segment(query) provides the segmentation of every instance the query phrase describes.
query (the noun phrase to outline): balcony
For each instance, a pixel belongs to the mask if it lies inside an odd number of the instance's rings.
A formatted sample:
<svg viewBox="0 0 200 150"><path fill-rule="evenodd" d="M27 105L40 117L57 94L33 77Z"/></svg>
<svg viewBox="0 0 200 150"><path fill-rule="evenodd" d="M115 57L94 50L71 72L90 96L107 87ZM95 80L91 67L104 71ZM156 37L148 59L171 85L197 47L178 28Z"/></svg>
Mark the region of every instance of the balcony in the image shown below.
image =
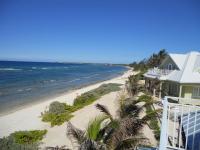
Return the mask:
<svg viewBox="0 0 200 150"><path fill-rule="evenodd" d="M172 72L173 70L164 69L160 69L156 67L152 69L149 69L145 75L148 76L150 76L158 78L162 76L165 76Z"/></svg>
<svg viewBox="0 0 200 150"><path fill-rule="evenodd" d="M159 148L159 150L170 150L168 149L175 150L200 150L200 107L198 106L191 105L185 104L179 104L178 101L180 101L179 98L171 97L165 97L165 98L163 102L163 113L162 117L161 134ZM170 103L169 101L178 102L176 103ZM189 99L185 99L184 101L189 101ZM183 97L181 100L183 101Z"/></svg>

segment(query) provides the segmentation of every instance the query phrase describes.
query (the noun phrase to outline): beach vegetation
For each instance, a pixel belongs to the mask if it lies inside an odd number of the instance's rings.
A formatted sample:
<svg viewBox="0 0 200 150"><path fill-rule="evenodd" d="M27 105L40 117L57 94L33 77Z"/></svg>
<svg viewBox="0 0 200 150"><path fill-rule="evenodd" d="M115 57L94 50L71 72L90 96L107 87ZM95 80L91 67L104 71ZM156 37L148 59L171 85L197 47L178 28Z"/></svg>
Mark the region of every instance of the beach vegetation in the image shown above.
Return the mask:
<svg viewBox="0 0 200 150"><path fill-rule="evenodd" d="M1 150L23 150L21 149L30 150L38 150L39 148L40 142L43 138L47 132L47 130L32 130L30 131L18 131L13 133L6 137L1 138L0 141L0 146Z"/></svg>
<svg viewBox="0 0 200 150"><path fill-rule="evenodd" d="M111 92L119 91L121 88L120 89L121 84L111 83L107 84L104 84L95 89L84 93L79 96L74 100L74 104L73 106L77 108L81 108L92 103L98 99L102 96L107 94Z"/></svg>
<svg viewBox="0 0 200 150"><path fill-rule="evenodd" d="M64 122L69 120L69 119L73 117L72 113L71 115L72 109L73 106L70 106L65 103L61 103L57 101L54 102L52 102L49 107L49 110L44 112L42 115L42 121L46 122L50 122L51 124L51 126L60 125Z"/></svg>
<svg viewBox="0 0 200 150"><path fill-rule="evenodd" d="M104 84L95 89L84 93L79 96L78 95L74 101L74 103L72 106L68 105L65 103L61 103L57 101L51 103L48 110L43 113L41 113L42 115L42 121L46 122L50 122L52 127L56 125L60 125L67 121L68 121L73 117L72 113L92 103L98 99L102 96L111 92L118 91L121 89L121 87L120 89L121 84L110 83L108 84Z"/></svg>
<svg viewBox="0 0 200 150"><path fill-rule="evenodd" d="M119 118L115 118L114 115L113 117L106 106L99 104L96 105L96 108L101 111L104 115L106 117L98 117L93 120L89 121L88 127L85 131L75 128L70 122L68 123L67 134L74 143L79 146L79 149L101 149L99 150L111 149L115 150L122 149L127 149L134 148L140 145L147 145L149 144L148 139L143 136L140 132L144 125L148 123L148 121L152 119L152 115L150 114L145 115L141 118L140 119L139 114L142 110L143 107L144 109L144 105L151 105L148 103L141 106L136 105L142 101L137 100L133 99L132 99L130 103L126 102L130 99L124 99L123 97L123 103L121 102L120 104L124 104L119 108L120 110L119 111L123 114L127 114L125 115L119 116Z"/></svg>
<svg viewBox="0 0 200 150"><path fill-rule="evenodd" d="M60 114L65 112L66 104L65 103L61 103L57 101L53 102L52 102L49 107L49 113L56 114Z"/></svg>
<svg viewBox="0 0 200 150"><path fill-rule="evenodd" d="M72 114L68 112L57 114L50 113L46 112L47 113L44 113L42 117L42 121L46 122L50 122L52 127L56 125L61 125L66 121L70 120L73 116Z"/></svg>
<svg viewBox="0 0 200 150"><path fill-rule="evenodd" d="M140 71L135 75L129 76L128 80L125 85L126 87L124 91L122 90L119 92L118 99L119 104L117 116L112 115L109 110L106 106L100 104L96 104L96 108L101 112L102 112L104 117L98 116L94 119L89 122L86 130L81 130L74 127L69 121L67 127L67 136L70 137L73 146L78 147L79 150L92 149L105 150L110 149L114 150L125 149L135 149L141 146L147 146L151 145L151 141L149 141L148 137L144 137L142 130L144 126L146 126L153 131L155 139L159 140L160 133L159 120L159 115L162 109L155 109L154 105L158 102L153 99L153 98L146 90L144 86L140 81L143 80L143 75L149 67L153 67L153 65L158 65L164 57L167 54L165 50L161 50L158 54L154 54L148 59L142 60L139 64L135 63L136 67L133 69ZM75 110L83 107L91 103L105 94L104 90L99 90L98 88L91 91L84 93L76 98L73 106Z"/></svg>
<svg viewBox="0 0 200 150"><path fill-rule="evenodd" d="M11 134L11 136L13 136L16 142L16 143L21 144L30 144L35 143L41 141L46 134L47 132L47 130L33 130L29 131L17 131Z"/></svg>

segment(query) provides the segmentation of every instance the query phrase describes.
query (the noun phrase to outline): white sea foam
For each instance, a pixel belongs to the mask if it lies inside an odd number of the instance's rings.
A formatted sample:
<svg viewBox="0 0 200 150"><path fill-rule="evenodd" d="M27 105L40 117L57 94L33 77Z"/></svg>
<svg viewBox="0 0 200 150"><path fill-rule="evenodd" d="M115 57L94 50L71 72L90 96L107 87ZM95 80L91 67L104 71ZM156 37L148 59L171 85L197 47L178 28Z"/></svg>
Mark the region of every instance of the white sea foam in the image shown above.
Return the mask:
<svg viewBox="0 0 200 150"><path fill-rule="evenodd" d="M11 68L0 68L0 71L19 71L23 69Z"/></svg>
<svg viewBox="0 0 200 150"><path fill-rule="evenodd" d="M84 78L90 78L100 75L98 74L92 74L94 75L83 77Z"/></svg>
<svg viewBox="0 0 200 150"><path fill-rule="evenodd" d="M27 91L31 91L32 88L26 88L28 89L24 89Z"/></svg>
<svg viewBox="0 0 200 150"><path fill-rule="evenodd" d="M19 89L16 91L20 92L25 91L23 89Z"/></svg>
<svg viewBox="0 0 200 150"><path fill-rule="evenodd" d="M78 77L77 79L75 79L67 82L70 82L68 83L74 82L80 80Z"/></svg>
<svg viewBox="0 0 200 150"><path fill-rule="evenodd" d="M44 68L40 68L43 70L46 70L51 68L42 67Z"/></svg>

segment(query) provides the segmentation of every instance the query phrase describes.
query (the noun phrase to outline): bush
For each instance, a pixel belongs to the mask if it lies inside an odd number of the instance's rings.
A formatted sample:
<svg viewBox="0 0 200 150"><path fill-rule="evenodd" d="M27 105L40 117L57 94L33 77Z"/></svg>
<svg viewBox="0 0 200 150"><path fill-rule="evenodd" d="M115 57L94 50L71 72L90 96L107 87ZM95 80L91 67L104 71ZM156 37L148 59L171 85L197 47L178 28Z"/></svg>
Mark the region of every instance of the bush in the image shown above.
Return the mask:
<svg viewBox="0 0 200 150"><path fill-rule="evenodd" d="M96 100L101 96L97 95L97 93L91 92L87 92L83 94L82 95L77 97L74 101L74 106L81 108L85 106L90 104Z"/></svg>
<svg viewBox="0 0 200 150"><path fill-rule="evenodd" d="M31 131L18 131L11 134L7 137L1 138L0 141L0 146L1 150L23 150L21 149L28 150L38 150L39 148L39 143L47 132L47 130L35 130Z"/></svg>
<svg viewBox="0 0 200 150"><path fill-rule="evenodd" d="M47 132L47 130L34 130L30 131L18 131L11 134L11 136L13 136L15 140L16 143L21 144L30 144L38 142L43 139L44 136Z"/></svg>
<svg viewBox="0 0 200 150"><path fill-rule="evenodd" d="M14 137L10 136L2 138L0 140L0 146L1 150L38 150L39 148L39 143L27 144L19 144L15 142Z"/></svg>
<svg viewBox="0 0 200 150"><path fill-rule="evenodd" d="M43 113L42 117L42 121L46 122L50 122L51 124L51 126L60 125L64 122L69 120L69 119L73 117L74 116L70 113L76 110L75 109L73 106L70 106L64 103L62 103L55 101L50 104L49 109L47 112Z"/></svg>
<svg viewBox="0 0 200 150"><path fill-rule="evenodd" d="M56 125L60 125L66 121L68 121L74 116L70 113L64 112L66 113L57 114L49 113L45 113L42 117L42 121L46 122L50 122L52 127Z"/></svg>
<svg viewBox="0 0 200 150"><path fill-rule="evenodd" d="M42 113L42 121L51 123L51 126L60 125L66 121L68 121L73 117L72 112L84 107L85 106L90 104L102 96L111 92L120 90L120 88L121 84L117 84L112 83L108 84L104 84L97 88L88 92L84 93L77 97L74 101L74 105L72 106L68 105L64 103L57 102L52 102L49 107L49 110L44 113Z"/></svg>
<svg viewBox="0 0 200 150"><path fill-rule="evenodd" d="M66 104L64 103L62 103L55 101L56 102L52 102L49 107L49 113L56 114L60 114L65 112L65 110L66 106L65 108Z"/></svg>
<svg viewBox="0 0 200 150"><path fill-rule="evenodd" d="M84 93L77 97L74 101L74 106L80 108L84 107L85 106L90 104L101 97L102 96L111 92L118 91L122 88L118 87L122 85L120 84L111 83L107 84L104 84L95 89L88 92Z"/></svg>

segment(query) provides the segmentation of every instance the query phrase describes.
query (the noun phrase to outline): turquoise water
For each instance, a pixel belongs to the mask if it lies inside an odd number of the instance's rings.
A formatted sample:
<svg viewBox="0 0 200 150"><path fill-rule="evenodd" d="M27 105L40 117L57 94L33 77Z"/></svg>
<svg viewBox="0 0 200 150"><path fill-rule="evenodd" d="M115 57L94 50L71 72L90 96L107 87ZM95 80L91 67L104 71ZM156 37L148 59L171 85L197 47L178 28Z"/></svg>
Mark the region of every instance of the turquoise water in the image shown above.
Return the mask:
<svg viewBox="0 0 200 150"><path fill-rule="evenodd" d="M83 86L112 78L118 76L128 69L122 66L117 66L102 64L89 64L67 63L61 63L27 62L1 61L0 61L0 113L5 111L9 109L9 110L32 103L45 98L52 97L67 91L71 89L78 88Z"/></svg>

